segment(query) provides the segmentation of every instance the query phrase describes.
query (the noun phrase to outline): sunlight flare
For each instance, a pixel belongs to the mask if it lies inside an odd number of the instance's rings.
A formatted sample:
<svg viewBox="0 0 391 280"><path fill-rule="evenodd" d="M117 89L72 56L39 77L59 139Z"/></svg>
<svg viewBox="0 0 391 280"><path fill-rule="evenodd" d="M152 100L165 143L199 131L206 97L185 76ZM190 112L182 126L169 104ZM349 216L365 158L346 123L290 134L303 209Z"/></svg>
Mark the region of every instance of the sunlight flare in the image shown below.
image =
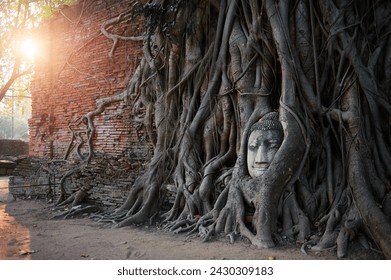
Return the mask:
<svg viewBox="0 0 391 280"><path fill-rule="evenodd" d="M34 59L38 51L38 45L36 41L35 41L31 38L26 38L21 41L19 51L20 49L20 53L26 58L30 60Z"/></svg>

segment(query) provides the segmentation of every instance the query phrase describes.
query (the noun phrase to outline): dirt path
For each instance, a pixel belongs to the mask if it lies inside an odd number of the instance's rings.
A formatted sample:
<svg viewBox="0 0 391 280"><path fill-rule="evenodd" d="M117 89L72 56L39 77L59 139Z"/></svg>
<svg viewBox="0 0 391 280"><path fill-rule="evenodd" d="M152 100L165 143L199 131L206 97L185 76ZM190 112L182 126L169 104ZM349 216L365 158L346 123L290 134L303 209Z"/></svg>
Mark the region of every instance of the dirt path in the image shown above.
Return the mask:
<svg viewBox="0 0 391 280"><path fill-rule="evenodd" d="M308 255L303 254L298 247L280 247L272 249L259 250L244 242L229 244L227 240L203 243L198 237L189 239L185 236L164 232L155 228L141 227L131 227L115 229L87 218L63 220L57 220L49 219L53 216L52 206L41 201L33 200L19 200L15 201L8 197L7 188L8 178L0 176L0 259L38 259L42 260L93 259L113 260L136 259L168 260L173 259L199 259L203 260L224 259L266 259L270 258L290 260L325 259L336 259L335 251L312 252ZM368 258L364 254L363 259Z"/></svg>
<svg viewBox="0 0 391 280"><path fill-rule="evenodd" d="M6 204L13 199L8 196L8 177L0 177L0 259L30 259L30 255L24 253L29 251L30 241L30 236L29 229L16 221L15 218L6 211Z"/></svg>

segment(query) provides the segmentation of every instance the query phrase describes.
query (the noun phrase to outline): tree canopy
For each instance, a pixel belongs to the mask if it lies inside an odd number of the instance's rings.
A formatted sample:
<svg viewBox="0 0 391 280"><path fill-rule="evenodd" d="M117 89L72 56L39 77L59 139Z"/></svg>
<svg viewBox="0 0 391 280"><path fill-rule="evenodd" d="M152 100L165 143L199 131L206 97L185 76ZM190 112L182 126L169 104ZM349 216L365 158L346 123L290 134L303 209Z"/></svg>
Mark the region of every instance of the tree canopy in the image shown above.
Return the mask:
<svg viewBox="0 0 391 280"><path fill-rule="evenodd" d="M34 52L38 51L39 46L38 42L33 41L33 37L34 30L44 18L50 17L53 13L64 5L74 3L76 0L52 0L48 1L40 0L7 0L0 3L0 102L3 100L7 92L17 83L18 83L14 91L20 95L25 95L29 92L28 89L30 78L26 76L32 73L34 64Z"/></svg>

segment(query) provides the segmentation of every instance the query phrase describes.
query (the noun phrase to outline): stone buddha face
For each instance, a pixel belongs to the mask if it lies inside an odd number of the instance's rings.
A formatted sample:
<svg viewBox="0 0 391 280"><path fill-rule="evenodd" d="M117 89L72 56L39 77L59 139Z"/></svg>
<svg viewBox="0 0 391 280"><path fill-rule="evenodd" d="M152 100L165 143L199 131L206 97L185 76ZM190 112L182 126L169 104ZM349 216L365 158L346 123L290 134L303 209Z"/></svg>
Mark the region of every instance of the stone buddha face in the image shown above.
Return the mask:
<svg viewBox="0 0 391 280"><path fill-rule="evenodd" d="M262 176L269 166L282 143L284 136L282 126L278 119L278 112L272 112L267 114L251 127L247 148L247 165L249 174L253 178Z"/></svg>

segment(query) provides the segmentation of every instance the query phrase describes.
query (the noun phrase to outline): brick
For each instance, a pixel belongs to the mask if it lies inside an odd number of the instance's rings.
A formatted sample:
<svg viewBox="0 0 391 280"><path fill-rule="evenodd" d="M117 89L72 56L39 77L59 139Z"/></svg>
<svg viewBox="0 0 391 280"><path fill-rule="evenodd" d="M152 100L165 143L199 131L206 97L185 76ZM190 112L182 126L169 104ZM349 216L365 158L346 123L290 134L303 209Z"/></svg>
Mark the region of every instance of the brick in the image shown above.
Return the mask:
<svg viewBox="0 0 391 280"><path fill-rule="evenodd" d="M32 174L38 174L44 178L48 174L38 173L41 160L63 159L72 137L67 125L96 108L96 100L123 91L127 83L125 78L131 76L142 54L142 42L121 41L112 59L108 57L112 44L111 40L102 35L98 36L103 22L129 9L127 1L109 0L105 1L87 0L84 6L82 1L66 9L68 13L76 16L75 22L70 22L59 13L43 24L39 33L42 44L42 53L37 61L34 77L31 85L32 103L32 117L29 121L30 133L29 151L30 157L35 159L18 166L14 179L15 185L28 184L23 178L31 178L37 180ZM122 203L126 197L129 186L139 174L140 167L150 159L152 147L150 143L140 142L140 137L146 138L143 130L136 131L137 124L132 122L131 111L122 101L107 107L103 114L94 118L96 131L93 140L95 153L104 155L117 163L125 162L124 157L132 163L124 174L119 174L118 178L104 177L105 173L90 175L95 186L90 193L90 197L106 205L117 205ZM71 177L67 182L68 191L82 187L80 179ZM129 33L136 28L128 27L125 23L112 30L125 31L127 35L139 35ZM25 195L33 192L22 189L21 193ZM85 129L85 125L81 124L76 129ZM86 7L79 20L82 6ZM87 152L87 147L83 146L82 152ZM69 158L76 158L74 151ZM140 23L130 24L136 26ZM56 178L57 183L61 178Z"/></svg>

